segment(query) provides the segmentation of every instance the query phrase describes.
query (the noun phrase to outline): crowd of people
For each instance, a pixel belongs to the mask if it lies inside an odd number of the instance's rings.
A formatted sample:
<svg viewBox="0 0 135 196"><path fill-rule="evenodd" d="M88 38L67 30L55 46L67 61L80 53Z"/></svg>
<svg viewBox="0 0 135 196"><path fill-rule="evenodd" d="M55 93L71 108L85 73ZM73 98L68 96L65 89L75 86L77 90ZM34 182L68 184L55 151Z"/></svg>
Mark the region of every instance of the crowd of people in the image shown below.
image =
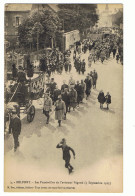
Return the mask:
<svg viewBox="0 0 135 196"><path fill-rule="evenodd" d="M71 111L72 108L73 110L73 111L77 108L78 108L81 103L83 103L83 100L86 99L87 101L91 93L91 88L96 89L97 80L98 78L98 74L95 69L92 71L89 72L91 73L88 73L85 79L80 81L79 80L75 81L72 76L70 77L68 82L66 83L65 79L62 84L60 89L56 83L52 77L50 83L47 84L47 86L44 99L43 112L47 118L46 123L47 125L49 122L50 115L49 114L51 110L52 112L52 107L54 104L55 110L55 119L59 121L58 122L59 126L61 126L61 122L63 119L66 120L67 113ZM107 98L109 94L108 93L105 97L104 95L104 101L103 103L102 97L99 92L98 100L100 103L100 108L103 109L102 104L106 102L107 106L107 110L108 109L108 105L112 102L107 100L111 99L111 97Z"/></svg>
<svg viewBox="0 0 135 196"><path fill-rule="evenodd" d="M72 68L71 61L71 50L66 51L63 53L58 50L54 49L50 51L50 52L46 58L40 58L40 69L44 72L48 74L49 81L46 85L46 90L44 94L43 113L46 117L46 124L49 124L50 117L50 113L54 107L55 114L55 118L58 122L58 126L61 126L62 120L66 120L68 114L71 110L75 111L84 101L84 100L88 100L91 93L92 88L96 90L96 86L98 78L98 72L94 69L85 75L85 79L75 81L73 77L70 77L68 83L64 80L60 88L58 88L57 81L56 83L52 75L56 72L62 75L63 69L66 72L70 72ZM75 69L78 74L84 75L86 71L86 64L85 59L81 59L81 53L89 52L88 59L88 67L91 67L96 61L100 61L104 64L104 61L109 59L112 53L113 58L116 58L117 63L123 64L123 41L121 37L112 34L105 37L99 37L93 40L89 39L89 38L82 41L79 45L75 45L73 53L73 60ZM108 110L111 103L111 96L109 92L106 94L101 90L98 95L97 99L100 104L100 109L103 109L103 104L106 104L106 109ZM26 73L20 69L19 72L14 64L12 67L12 74L14 79L21 83L26 80ZM64 150L66 145L68 153L71 149L75 157L75 154L72 148L67 147L65 139L64 139L55 147L62 148L64 157ZM65 162L65 167L69 169L69 173L72 172L73 168L70 164L70 156L68 160L64 158ZM13 134L15 145L15 152L19 145L18 136L19 138L20 130L18 135ZM29 69L27 75L31 76L30 74L32 73L30 69L33 69L33 67L29 65ZM10 131L16 132L14 125L12 124ZM17 117L15 119L20 126L20 122Z"/></svg>

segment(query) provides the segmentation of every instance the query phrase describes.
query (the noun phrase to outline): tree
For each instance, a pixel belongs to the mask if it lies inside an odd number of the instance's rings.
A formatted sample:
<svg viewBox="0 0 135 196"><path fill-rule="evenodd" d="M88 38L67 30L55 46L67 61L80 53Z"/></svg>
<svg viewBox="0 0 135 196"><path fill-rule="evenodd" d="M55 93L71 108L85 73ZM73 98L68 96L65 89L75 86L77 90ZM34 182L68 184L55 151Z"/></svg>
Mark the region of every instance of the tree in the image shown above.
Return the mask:
<svg viewBox="0 0 135 196"><path fill-rule="evenodd" d="M66 31L71 31L77 29L81 32L83 32L83 31L91 26L94 26L98 20L98 16L96 12L97 5L95 4L59 4L60 11L58 13L60 19L63 20L64 26L63 24L63 29Z"/></svg>
<svg viewBox="0 0 135 196"><path fill-rule="evenodd" d="M41 46L44 42L45 44L47 40L53 38L51 37L55 38L55 34L59 29L61 26L60 20L59 19L57 15L52 11L48 10L44 10L40 11L35 10L28 16L30 17L26 18L18 28L18 37L20 46L22 46L25 48L29 48L30 44L30 41L31 37L33 41L33 45L35 45L38 50L38 46Z"/></svg>
<svg viewBox="0 0 135 196"><path fill-rule="evenodd" d="M112 15L112 20L114 25L120 26L120 24L123 24L123 11L119 10L116 14Z"/></svg>

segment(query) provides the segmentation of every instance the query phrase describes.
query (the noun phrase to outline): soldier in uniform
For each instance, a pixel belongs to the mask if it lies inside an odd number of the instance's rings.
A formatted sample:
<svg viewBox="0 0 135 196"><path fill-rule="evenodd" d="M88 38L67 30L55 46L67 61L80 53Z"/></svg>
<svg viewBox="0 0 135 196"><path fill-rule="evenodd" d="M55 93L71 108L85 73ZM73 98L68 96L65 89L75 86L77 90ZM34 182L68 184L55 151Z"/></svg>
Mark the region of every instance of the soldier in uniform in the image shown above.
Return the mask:
<svg viewBox="0 0 135 196"><path fill-rule="evenodd" d="M47 118L46 124L50 123L49 122L49 118L50 118L49 112L52 111L52 100L49 96L49 93L46 93L45 96L43 108L43 112Z"/></svg>
<svg viewBox="0 0 135 196"><path fill-rule="evenodd" d="M12 111L12 116L9 127L9 134L13 133L11 134L13 134L14 142L14 153L16 151L19 146L19 140L18 139L21 132L21 121L19 117L18 118L17 114L15 110Z"/></svg>
<svg viewBox="0 0 135 196"><path fill-rule="evenodd" d="M75 153L73 149L66 144L66 141L64 137L61 142L55 147L58 148L62 148L63 154L63 159L65 162L65 168L67 168L69 172L69 174L72 173L73 169L74 169L72 165L70 163L70 157L71 159L70 150L73 154L75 160Z"/></svg>
<svg viewBox="0 0 135 196"><path fill-rule="evenodd" d="M55 119L59 121L58 122L59 126L61 126L61 122L63 117L64 117L65 111L65 104L63 100L62 99L61 94L60 96L59 94L58 99L55 104Z"/></svg>
<svg viewBox="0 0 135 196"><path fill-rule="evenodd" d="M62 99L65 103L66 108L65 115L64 119L66 120L66 115L69 110L70 103L70 99L69 95L68 90L69 89L65 88L63 93L62 94Z"/></svg>

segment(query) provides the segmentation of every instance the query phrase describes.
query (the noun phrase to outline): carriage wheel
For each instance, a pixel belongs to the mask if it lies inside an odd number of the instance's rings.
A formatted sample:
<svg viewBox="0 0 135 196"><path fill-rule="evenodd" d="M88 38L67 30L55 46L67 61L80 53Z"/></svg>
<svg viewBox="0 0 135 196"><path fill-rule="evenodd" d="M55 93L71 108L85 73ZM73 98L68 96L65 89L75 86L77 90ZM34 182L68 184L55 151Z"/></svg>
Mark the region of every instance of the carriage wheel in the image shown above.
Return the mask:
<svg viewBox="0 0 135 196"><path fill-rule="evenodd" d="M29 123L33 121L35 114L35 107L32 105L27 115L27 120Z"/></svg>

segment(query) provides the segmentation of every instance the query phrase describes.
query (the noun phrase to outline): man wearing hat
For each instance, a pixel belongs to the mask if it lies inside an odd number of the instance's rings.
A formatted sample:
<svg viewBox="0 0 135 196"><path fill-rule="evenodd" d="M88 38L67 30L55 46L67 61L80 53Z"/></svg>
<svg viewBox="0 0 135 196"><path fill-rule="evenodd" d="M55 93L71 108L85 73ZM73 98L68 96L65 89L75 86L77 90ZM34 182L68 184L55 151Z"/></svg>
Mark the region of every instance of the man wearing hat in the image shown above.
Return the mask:
<svg viewBox="0 0 135 196"><path fill-rule="evenodd" d="M52 109L52 100L49 96L49 93L45 93L45 97L44 101L43 112L47 118L46 124L50 123L49 122L49 120L50 116L49 113Z"/></svg>
<svg viewBox="0 0 135 196"><path fill-rule="evenodd" d="M62 148L63 154L63 160L65 160L65 168L67 168L69 172L69 175L71 173L73 169L74 169L70 163L70 157L71 159L70 151L72 151L74 158L75 160L75 153L73 149L66 144L66 141L64 137L61 142L55 147L58 148Z"/></svg>
<svg viewBox="0 0 135 196"><path fill-rule="evenodd" d="M59 94L58 99L55 104L55 119L59 121L58 122L59 126L61 126L61 122L63 117L64 117L65 111L65 104L63 100L62 99L61 94L60 96Z"/></svg>
<svg viewBox="0 0 135 196"><path fill-rule="evenodd" d="M21 132L21 120L20 119L17 115L16 111L14 109L12 112L12 116L9 127L9 134L13 133L11 134L13 134L14 142L14 153L16 151L19 146L19 142L18 139Z"/></svg>

